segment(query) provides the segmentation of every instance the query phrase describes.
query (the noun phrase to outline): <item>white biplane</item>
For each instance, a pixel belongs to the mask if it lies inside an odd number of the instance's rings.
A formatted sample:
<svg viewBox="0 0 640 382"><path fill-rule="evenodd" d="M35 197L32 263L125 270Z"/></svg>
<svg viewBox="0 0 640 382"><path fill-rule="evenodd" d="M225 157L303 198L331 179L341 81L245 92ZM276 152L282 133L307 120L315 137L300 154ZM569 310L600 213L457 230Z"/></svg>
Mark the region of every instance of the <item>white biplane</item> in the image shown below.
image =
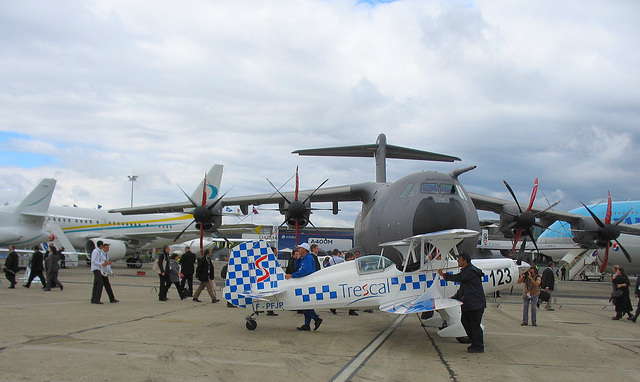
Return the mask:
<svg viewBox="0 0 640 382"><path fill-rule="evenodd" d="M370 255L322 269L302 278L285 279L285 274L266 241L250 241L237 246L231 251L224 294L225 300L236 306L253 310L252 314L246 318L246 328L253 331L258 326L255 317L261 312L272 310L297 310L327 308L377 308L388 313L403 314L433 312L440 313L424 321L425 326L441 327L437 334L443 337L462 337L467 336L461 324L461 302L451 298L459 287L458 283L446 281L436 273L439 268L449 272L458 272L457 260L458 252L456 245L464 239L478 235L477 231L462 229L453 229L444 231L418 235L399 241L382 244L383 255ZM493 259L473 259L472 263L484 272L483 287L486 294L514 286L521 272L530 267L524 263L519 266L512 259L497 258ZM384 256L384 250L390 247L402 253L404 263L399 267Z"/></svg>

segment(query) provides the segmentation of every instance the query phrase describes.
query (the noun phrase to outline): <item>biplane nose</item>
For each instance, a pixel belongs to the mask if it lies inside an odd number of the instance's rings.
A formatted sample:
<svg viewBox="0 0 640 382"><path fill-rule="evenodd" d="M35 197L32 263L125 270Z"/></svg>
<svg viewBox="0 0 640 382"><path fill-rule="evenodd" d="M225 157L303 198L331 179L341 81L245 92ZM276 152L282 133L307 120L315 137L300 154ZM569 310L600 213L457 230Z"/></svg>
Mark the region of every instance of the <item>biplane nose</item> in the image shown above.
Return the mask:
<svg viewBox="0 0 640 382"><path fill-rule="evenodd" d="M463 206L460 201L454 198L449 198L446 202L436 201L431 196L422 200L416 209L413 219L413 235L435 232L450 229L463 228L467 228L467 218Z"/></svg>

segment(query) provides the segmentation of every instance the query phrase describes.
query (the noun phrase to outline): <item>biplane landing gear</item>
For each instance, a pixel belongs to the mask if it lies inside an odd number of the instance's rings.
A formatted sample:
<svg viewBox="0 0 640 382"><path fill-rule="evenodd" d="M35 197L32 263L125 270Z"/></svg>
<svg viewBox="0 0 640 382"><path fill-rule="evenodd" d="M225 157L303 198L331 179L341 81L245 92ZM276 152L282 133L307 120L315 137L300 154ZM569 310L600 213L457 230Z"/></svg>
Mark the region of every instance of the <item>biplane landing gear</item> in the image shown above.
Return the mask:
<svg viewBox="0 0 640 382"><path fill-rule="evenodd" d="M254 312L249 316L246 317L246 327L247 329L252 331L256 329L257 327L257 323L255 319L253 318L255 314L256 316L258 312Z"/></svg>
<svg viewBox="0 0 640 382"><path fill-rule="evenodd" d="M246 323L246 328L251 331L256 329L257 327L257 322L252 318L247 318Z"/></svg>

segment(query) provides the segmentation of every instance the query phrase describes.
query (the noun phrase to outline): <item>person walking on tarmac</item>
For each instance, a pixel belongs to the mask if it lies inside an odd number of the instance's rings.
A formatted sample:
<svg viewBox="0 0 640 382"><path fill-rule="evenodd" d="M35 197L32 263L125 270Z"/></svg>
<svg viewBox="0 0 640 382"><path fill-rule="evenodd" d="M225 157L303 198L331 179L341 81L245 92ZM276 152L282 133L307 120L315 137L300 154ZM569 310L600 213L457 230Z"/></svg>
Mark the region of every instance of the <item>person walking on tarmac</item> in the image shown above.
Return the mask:
<svg viewBox="0 0 640 382"><path fill-rule="evenodd" d="M462 301L462 311L461 322L468 336L471 341L471 345L467 348L469 353L484 353L484 348L483 331L481 325L482 318L486 304L486 300L482 284L482 280L484 275L480 269L471 264L471 256L467 253L461 253L457 260L461 271L457 274L444 273L442 269L438 269L438 274L447 281L459 282L460 286L454 298Z"/></svg>
<svg viewBox="0 0 640 382"><path fill-rule="evenodd" d="M32 256L30 267L30 274L27 283L22 286L26 288L29 288L31 284L35 277L39 277L42 284L42 288L44 289L46 284L46 280L43 274L43 255L40 251L40 246L34 246L34 252Z"/></svg>
<svg viewBox="0 0 640 382"><path fill-rule="evenodd" d="M16 275L19 269L19 257L15 250L15 248L13 245L9 245L8 250L9 248L9 253L6 259L3 267L4 269L5 275L7 279L10 283L9 289L15 289L16 281Z"/></svg>
<svg viewBox="0 0 640 382"><path fill-rule="evenodd" d="M314 256L310 252L310 247L308 243L302 243L299 248L300 258L297 264L297 270L292 274L286 274L285 277L287 279L304 277L316 271L316 261ZM313 309L302 310L305 318L304 325L297 327L298 330L305 331L310 331L310 325L312 318L315 322L314 331L318 329L323 321Z"/></svg>

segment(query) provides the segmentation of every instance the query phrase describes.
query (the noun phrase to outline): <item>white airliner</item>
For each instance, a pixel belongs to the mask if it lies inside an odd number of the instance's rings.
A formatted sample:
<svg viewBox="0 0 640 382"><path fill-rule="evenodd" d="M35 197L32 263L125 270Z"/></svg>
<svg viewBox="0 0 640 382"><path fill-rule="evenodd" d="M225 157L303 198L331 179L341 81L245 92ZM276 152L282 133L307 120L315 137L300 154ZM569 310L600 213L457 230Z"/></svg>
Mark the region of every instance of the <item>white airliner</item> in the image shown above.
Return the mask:
<svg viewBox="0 0 640 382"><path fill-rule="evenodd" d="M155 248L174 243L179 235L182 241L199 237L201 231L194 226L189 228L194 219L192 213L129 215L124 215L117 213L111 213L102 209L92 209L62 206L50 206L45 228L54 234L56 247L65 247L65 251L91 253L99 239L110 244L110 260L115 261L134 254L136 250L145 250ZM223 165L214 165L206 176L207 186L207 201L217 198L221 181ZM204 183L203 179L190 198L197 201L202 199Z"/></svg>
<svg viewBox="0 0 640 382"><path fill-rule="evenodd" d="M43 229L44 222L55 187L56 183L55 179L48 178L42 180L26 198L21 203L14 207L6 206L0 207L0 245L13 245L16 247L23 248L54 240L52 234Z"/></svg>
<svg viewBox="0 0 640 382"><path fill-rule="evenodd" d="M575 245L573 238L574 234L569 223L562 221L556 221L538 237L537 243L542 253L555 259L562 259L568 254L566 249L551 250L550 246L567 247ZM640 236L621 233L617 240L627 251L631 258L631 262L629 262L617 242L612 243L609 253L608 263L609 267L615 264L621 265L627 274L640 274ZM623 202L611 202L611 220L616 221L623 217L623 223L631 225L640 225L640 201L625 201ZM594 214L604 221L607 213L607 203L603 203L595 205L587 206ZM590 215L585 207L580 207L569 212L586 216ZM596 255L600 264L604 260L605 248L599 248ZM595 249L586 252L584 256L594 256Z"/></svg>

